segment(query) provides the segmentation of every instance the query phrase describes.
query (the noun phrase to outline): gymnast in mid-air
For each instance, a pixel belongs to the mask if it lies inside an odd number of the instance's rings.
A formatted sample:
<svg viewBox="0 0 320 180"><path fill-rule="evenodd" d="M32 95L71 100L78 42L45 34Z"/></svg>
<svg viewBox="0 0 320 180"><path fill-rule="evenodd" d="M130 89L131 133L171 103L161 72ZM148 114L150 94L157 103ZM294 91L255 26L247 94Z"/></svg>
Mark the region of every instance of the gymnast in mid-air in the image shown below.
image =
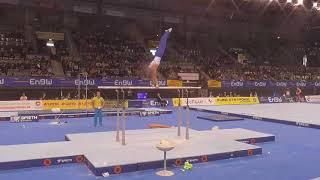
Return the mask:
<svg viewBox="0 0 320 180"><path fill-rule="evenodd" d="M159 48L156 51L153 61L149 64L148 69L148 70L153 86L158 87L159 87L159 85L157 77L157 70L160 64L160 62L163 56L167 45L167 41L169 37L172 30L172 28L166 29L160 40Z"/></svg>

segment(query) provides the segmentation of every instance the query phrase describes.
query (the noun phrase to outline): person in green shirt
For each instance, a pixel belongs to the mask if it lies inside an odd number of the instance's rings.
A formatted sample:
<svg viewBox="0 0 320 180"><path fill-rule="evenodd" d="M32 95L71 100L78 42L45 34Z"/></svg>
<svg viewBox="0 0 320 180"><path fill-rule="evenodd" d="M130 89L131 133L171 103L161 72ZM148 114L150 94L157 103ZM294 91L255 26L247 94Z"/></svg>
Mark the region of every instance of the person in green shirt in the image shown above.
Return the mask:
<svg viewBox="0 0 320 180"><path fill-rule="evenodd" d="M99 126L102 127L102 109L105 103L103 97L101 97L101 93L98 91L97 90L96 97L95 95L92 99L92 103L94 110L94 127L97 127L98 120L99 122Z"/></svg>

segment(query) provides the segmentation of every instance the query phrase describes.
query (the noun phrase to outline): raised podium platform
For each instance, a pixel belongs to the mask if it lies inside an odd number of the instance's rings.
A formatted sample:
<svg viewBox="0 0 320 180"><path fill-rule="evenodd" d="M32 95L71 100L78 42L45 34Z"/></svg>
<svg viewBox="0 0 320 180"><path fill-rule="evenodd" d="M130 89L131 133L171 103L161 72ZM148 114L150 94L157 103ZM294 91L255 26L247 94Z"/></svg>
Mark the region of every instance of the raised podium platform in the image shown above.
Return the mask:
<svg viewBox="0 0 320 180"><path fill-rule="evenodd" d="M175 147L167 156L168 162L168 167L178 166L182 165L187 160L193 163L198 163L247 156L257 155L262 153L262 148L254 145L257 142L274 141L275 137L271 135L243 129L228 129L220 130L218 129L206 131L198 131L190 129L190 139L186 140L182 137L177 137L177 128L171 128L153 129L127 130L127 143L124 147L121 143L115 141L115 131L107 132L86 133L76 134L66 134L66 142L57 142L33 144L24 144L18 145L0 146L0 170L4 170L33 167L57 165L69 163L85 163L96 176L100 176L104 173L117 174L142 170L160 168L163 164L163 154L157 150L156 146L161 139L166 139L174 143Z"/></svg>

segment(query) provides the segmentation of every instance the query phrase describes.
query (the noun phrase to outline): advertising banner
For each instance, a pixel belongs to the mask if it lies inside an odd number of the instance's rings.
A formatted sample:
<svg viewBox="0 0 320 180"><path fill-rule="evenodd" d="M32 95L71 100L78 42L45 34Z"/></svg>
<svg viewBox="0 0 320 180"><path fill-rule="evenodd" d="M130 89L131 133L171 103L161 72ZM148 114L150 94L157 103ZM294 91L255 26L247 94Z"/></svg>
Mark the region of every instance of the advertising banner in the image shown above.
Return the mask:
<svg viewBox="0 0 320 180"><path fill-rule="evenodd" d="M224 88L286 88L305 87L309 88L320 87L320 82L316 82L296 81L236 81L228 80L224 80L222 81L221 82L221 87ZM214 86L209 86L209 81L213 81L214 80L209 80L208 82L208 86L211 87L216 87Z"/></svg>
<svg viewBox="0 0 320 180"><path fill-rule="evenodd" d="M306 102L313 103L320 103L320 95L315 95L311 96L305 96Z"/></svg>
<svg viewBox="0 0 320 180"><path fill-rule="evenodd" d="M173 106L179 106L179 104L181 104L181 106L187 106L185 105L189 104L189 106L208 105L215 105L215 98L187 98L189 99L185 98L174 98L172 99L173 103ZM180 103L179 102L180 100Z"/></svg>
<svg viewBox="0 0 320 180"><path fill-rule="evenodd" d="M158 111L142 111L139 113L140 117L155 116L160 116L160 112Z"/></svg>
<svg viewBox="0 0 320 180"><path fill-rule="evenodd" d="M96 14L97 10L97 8L93 6L85 5L74 5L73 7L73 11L76 12L85 13L92 14Z"/></svg>
<svg viewBox="0 0 320 180"><path fill-rule="evenodd" d="M191 106L211 105L240 105L255 104L259 104L259 100L258 97L218 97L216 98L187 98L180 98L181 107L182 106L186 106L187 104L188 103L190 107ZM178 105L179 107L179 98L174 98L172 99L173 103L173 106L177 107Z"/></svg>
<svg viewBox="0 0 320 180"><path fill-rule="evenodd" d="M63 41L64 39L64 33L50 32L43 32L37 31L36 34L38 39L49 40L47 39L52 39L56 41Z"/></svg>
<svg viewBox="0 0 320 180"><path fill-rule="evenodd" d="M42 105L41 101L0 101L0 112L3 111L8 111L6 112L13 111L19 111L36 110L42 110L43 108L43 103Z"/></svg>
<svg viewBox="0 0 320 180"><path fill-rule="evenodd" d="M26 115L22 116L14 116L10 117L10 122L13 123L28 122L37 122L39 121L39 117L36 115Z"/></svg>
<svg viewBox="0 0 320 180"><path fill-rule="evenodd" d="M244 81L228 81L225 80L221 81L221 87L226 88L235 88L244 87Z"/></svg>
<svg viewBox="0 0 320 180"><path fill-rule="evenodd" d="M92 101L90 100L55 100L44 100L43 103L43 109L46 110L50 110L54 108L58 108L63 110L80 109L92 109Z"/></svg>
<svg viewBox="0 0 320 180"><path fill-rule="evenodd" d="M147 100L129 100L128 103L128 107L142 108L143 107L143 103Z"/></svg>
<svg viewBox="0 0 320 180"><path fill-rule="evenodd" d="M116 79L112 80L108 79L109 80L101 80L100 82L96 83L96 85L101 86L152 86L152 82L148 80L139 80L121 79ZM158 81L160 86L167 86L167 81L165 80L160 80Z"/></svg>
<svg viewBox="0 0 320 180"><path fill-rule="evenodd" d="M125 16L125 12L116 10L104 9L103 10L104 15L112 16L119 17L124 17Z"/></svg>
<svg viewBox="0 0 320 180"><path fill-rule="evenodd" d="M8 112L29 111L36 110L51 110L55 108L58 108L64 110L77 110L92 109L92 101L90 100L43 100L41 101L29 100L27 101L0 101L0 109L1 115L6 115L7 118L7 113L5 114L3 113ZM105 100L105 104L104 108L116 108L117 101L113 100ZM128 101L124 101L124 105L127 109L128 105ZM120 107L124 107L122 103L120 103Z"/></svg>
<svg viewBox="0 0 320 180"><path fill-rule="evenodd" d="M43 103L43 109L46 110L50 110L54 108L57 108L65 110L76 110L93 109L92 102L91 100L50 100L44 100ZM118 101L112 100L105 100L105 104L103 108L116 108L117 102ZM126 108L128 107L128 101L125 101L124 104ZM120 107L123 107L123 104L121 103L120 102Z"/></svg>
<svg viewBox="0 0 320 180"><path fill-rule="evenodd" d="M195 81L199 80L200 75L198 74L200 73L178 73L178 76L181 77L182 80L190 80Z"/></svg>
<svg viewBox="0 0 320 180"><path fill-rule="evenodd" d="M159 103L157 99L147 99L147 100L143 102L143 107L160 107L162 106L160 102ZM173 106L172 99L170 98L165 98L162 100L165 100L167 102L167 106Z"/></svg>
<svg viewBox="0 0 320 180"><path fill-rule="evenodd" d="M117 104L117 101L115 100L105 100L105 103L104 108L116 108ZM125 100L124 105L122 101L119 103L119 105L122 109L123 105L125 108L128 108L128 100Z"/></svg>
<svg viewBox="0 0 320 180"><path fill-rule="evenodd" d="M18 112L17 111L14 111L10 112L1 112L0 115L0 120L2 118L6 118L14 116L18 116Z"/></svg>
<svg viewBox="0 0 320 180"><path fill-rule="evenodd" d="M80 86L82 87L86 86L90 87L107 86L152 86L151 80L127 79L91 79L79 78L81 79L73 78L47 78L33 77L29 78L23 77L0 77L0 87L25 88L59 88L63 87L68 88L68 87L72 88ZM320 82L291 81L235 81L225 80L221 81L213 80L208 80L208 87L217 88L288 88L302 87L305 88L320 88ZM182 86L182 82L178 80L160 80L159 83L160 86ZM188 75L193 74L192 72Z"/></svg>
<svg viewBox="0 0 320 180"><path fill-rule="evenodd" d="M267 97L259 97L259 102L262 103L280 103L289 102L287 101L282 97L276 96L275 96L271 96Z"/></svg>
<svg viewBox="0 0 320 180"><path fill-rule="evenodd" d="M37 77L31 78L19 77L0 77L0 87L26 88L31 88L40 87L51 88L70 87L72 88L80 86L82 87L85 86L91 87L104 86L152 86L152 84L150 80L125 79L106 79L108 80L102 79L88 79L82 78L78 79L74 78L41 78ZM165 80L159 80L159 85L162 86L167 86L167 81Z"/></svg>
<svg viewBox="0 0 320 180"><path fill-rule="evenodd" d="M259 100L258 97L217 97L219 98L215 98L215 105L242 105L255 104L259 104Z"/></svg>
<svg viewBox="0 0 320 180"><path fill-rule="evenodd" d="M217 88L221 88L222 86L221 81L213 80L208 80L207 84L208 82L208 87Z"/></svg>
<svg viewBox="0 0 320 180"><path fill-rule="evenodd" d="M167 80L167 85L173 87L182 87L182 81L178 80Z"/></svg>

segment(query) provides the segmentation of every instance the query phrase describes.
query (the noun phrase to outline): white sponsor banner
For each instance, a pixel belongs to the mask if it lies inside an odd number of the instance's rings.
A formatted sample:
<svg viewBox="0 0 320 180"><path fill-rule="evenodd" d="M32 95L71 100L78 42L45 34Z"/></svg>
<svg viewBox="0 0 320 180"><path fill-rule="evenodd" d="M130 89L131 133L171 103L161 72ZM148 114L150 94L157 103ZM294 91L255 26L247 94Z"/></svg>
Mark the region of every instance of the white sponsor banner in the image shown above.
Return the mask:
<svg viewBox="0 0 320 180"><path fill-rule="evenodd" d="M185 98L180 98L180 102L181 106L186 106L188 104L189 106L206 105L215 105L215 99L213 98L187 98L189 99ZM179 106L179 98L173 98L173 105L175 106Z"/></svg>
<svg viewBox="0 0 320 180"><path fill-rule="evenodd" d="M118 17L124 17L125 15L125 13L121 11L114 10L104 9L103 11L105 15L113 16Z"/></svg>
<svg viewBox="0 0 320 180"><path fill-rule="evenodd" d="M14 116L10 118L10 122L16 123L23 122L34 122L38 121L39 117L35 115L28 115L30 116L26 115L28 116Z"/></svg>
<svg viewBox="0 0 320 180"><path fill-rule="evenodd" d="M43 108L42 103L41 101L31 100L29 101L0 101L0 111L8 111L6 112L15 111L34 110L42 110Z"/></svg>
<svg viewBox="0 0 320 180"><path fill-rule="evenodd" d="M18 112L1 112L0 114L0 118L7 117L18 116Z"/></svg>
<svg viewBox="0 0 320 180"><path fill-rule="evenodd" d="M144 111L140 112L140 114L141 117L152 116L160 116L160 112L158 111Z"/></svg>
<svg viewBox="0 0 320 180"><path fill-rule="evenodd" d="M306 101L312 103L320 103L320 95L316 95L312 96L305 96Z"/></svg>
<svg viewBox="0 0 320 180"><path fill-rule="evenodd" d="M77 5L73 6L73 11L76 12L85 13L92 14L96 14L97 11L95 7L85 6L84 6Z"/></svg>
<svg viewBox="0 0 320 180"><path fill-rule="evenodd" d="M178 76L180 76L182 80L199 80L199 73L178 73Z"/></svg>

